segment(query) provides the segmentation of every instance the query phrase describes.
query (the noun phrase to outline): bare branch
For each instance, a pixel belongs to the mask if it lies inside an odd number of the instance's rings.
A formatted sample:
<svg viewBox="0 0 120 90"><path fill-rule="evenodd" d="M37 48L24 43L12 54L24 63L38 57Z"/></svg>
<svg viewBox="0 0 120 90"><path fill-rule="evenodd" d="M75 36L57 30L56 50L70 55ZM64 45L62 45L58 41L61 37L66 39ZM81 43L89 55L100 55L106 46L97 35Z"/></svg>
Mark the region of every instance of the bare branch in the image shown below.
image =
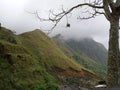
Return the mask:
<svg viewBox="0 0 120 90"><path fill-rule="evenodd" d="M73 7L66 12L66 14L72 11L76 8L83 6L88 6L94 8L104 9L103 8L103 6L94 5L89 3L85 3L83 4L79 4Z"/></svg>
<svg viewBox="0 0 120 90"><path fill-rule="evenodd" d="M106 16L109 21L111 17L110 7L109 9L109 4L108 0L103 0L103 4L105 13L105 17Z"/></svg>
<svg viewBox="0 0 120 90"><path fill-rule="evenodd" d="M69 26L70 28L70 24L68 23L67 14L71 13L71 12L77 8L81 7L86 6L93 8L94 10L93 11L95 12L92 12L86 11L91 15L87 17L79 17L79 19L88 19L93 18L99 14L104 14L102 13L97 11L96 9L100 9L103 10L104 8L102 1L103 0L95 0L94 2L90 2L79 4L73 7L68 10L64 10L62 7L62 11L59 13L54 13L51 9L49 12L49 18L45 19L46 18L41 18L38 13L37 11L34 13L39 20L42 21L50 21L55 24L54 25L51 29L52 30L48 30L49 32L53 30L64 16L66 16L67 17L66 19L67 21L67 28Z"/></svg>
<svg viewBox="0 0 120 90"><path fill-rule="evenodd" d="M115 2L114 4L113 0L106 0L108 3L109 7L113 12L115 9Z"/></svg>
<svg viewBox="0 0 120 90"><path fill-rule="evenodd" d="M115 7L120 7L120 0L117 0L115 4Z"/></svg>

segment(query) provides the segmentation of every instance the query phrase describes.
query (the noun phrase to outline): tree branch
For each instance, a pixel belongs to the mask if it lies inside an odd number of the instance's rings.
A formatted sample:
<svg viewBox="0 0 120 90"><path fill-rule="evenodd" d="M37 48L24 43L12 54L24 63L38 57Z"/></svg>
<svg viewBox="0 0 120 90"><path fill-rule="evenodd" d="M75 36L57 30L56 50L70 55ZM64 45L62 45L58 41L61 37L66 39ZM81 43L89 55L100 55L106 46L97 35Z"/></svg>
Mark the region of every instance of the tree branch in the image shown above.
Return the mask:
<svg viewBox="0 0 120 90"><path fill-rule="evenodd" d="M62 12L61 12L57 14L56 14L52 11L48 12L51 14L49 14L49 18L44 19L46 18L41 18L36 10L35 14L36 16L40 21L50 21L54 23L54 26L50 29L53 30L54 29L63 17L70 13L75 9L81 7L86 6L96 9L103 9L104 8L102 4L101 0L97 0L99 1L95 0L95 2L91 3L87 3L79 4L73 7L66 11L62 8ZM95 11L94 13L89 13L92 15L90 17L84 18L86 17L82 18L80 19L87 19L92 18L96 16L96 14L97 14L99 13ZM100 12L99 14L101 14ZM68 24L68 23L67 22L67 24ZM69 24L69 26L70 26L70 25Z"/></svg>
<svg viewBox="0 0 120 90"><path fill-rule="evenodd" d="M120 7L120 0L117 0L115 4L115 7Z"/></svg>
<svg viewBox="0 0 120 90"><path fill-rule="evenodd" d="M106 0L108 3L112 11L115 9L115 2L114 4L113 0Z"/></svg>
<svg viewBox="0 0 120 90"><path fill-rule="evenodd" d="M76 8L83 6L88 6L94 8L104 9L103 8L103 6L99 6L88 3L83 3L85 4L79 4L73 7L66 12L66 14L67 14L72 11Z"/></svg>
<svg viewBox="0 0 120 90"><path fill-rule="evenodd" d="M103 4L105 13L105 17L106 16L109 21L111 17L110 7L109 9L109 4L108 0L103 0Z"/></svg>
<svg viewBox="0 0 120 90"><path fill-rule="evenodd" d="M93 11L95 12L92 12L92 13L88 11L87 11L83 13L87 13L91 16L85 17L80 17L79 15L78 19L86 19L95 18L97 16L102 14L105 15L105 13L103 12L99 12L99 9L98 11L95 7Z"/></svg>

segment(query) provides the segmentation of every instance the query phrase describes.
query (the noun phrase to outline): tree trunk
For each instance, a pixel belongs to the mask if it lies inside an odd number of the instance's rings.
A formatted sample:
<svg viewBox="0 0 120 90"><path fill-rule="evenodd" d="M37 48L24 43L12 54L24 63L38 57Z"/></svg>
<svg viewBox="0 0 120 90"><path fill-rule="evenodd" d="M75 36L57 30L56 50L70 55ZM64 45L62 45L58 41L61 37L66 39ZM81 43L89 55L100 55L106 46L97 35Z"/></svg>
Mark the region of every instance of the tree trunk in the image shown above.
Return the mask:
<svg viewBox="0 0 120 90"><path fill-rule="evenodd" d="M119 16L115 15L117 16L113 16L113 17L110 21L110 27L109 38L109 42L108 57L108 67L107 78L107 82L109 87L114 87L118 86L118 75L119 77L118 72L118 66L119 58L118 60L119 56Z"/></svg>

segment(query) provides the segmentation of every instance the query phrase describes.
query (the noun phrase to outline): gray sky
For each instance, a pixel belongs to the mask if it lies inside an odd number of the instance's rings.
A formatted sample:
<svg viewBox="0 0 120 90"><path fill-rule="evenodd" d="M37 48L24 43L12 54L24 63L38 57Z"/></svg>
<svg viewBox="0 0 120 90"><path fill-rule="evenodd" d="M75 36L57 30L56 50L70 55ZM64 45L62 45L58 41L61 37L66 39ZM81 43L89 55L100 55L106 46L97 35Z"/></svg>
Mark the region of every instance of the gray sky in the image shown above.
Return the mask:
<svg viewBox="0 0 120 90"><path fill-rule="evenodd" d="M42 30L46 30L50 29L50 24L46 22L40 22L35 16L35 15L30 14L25 11L33 12L37 10L38 11L40 16L45 17L47 17L48 14L50 9L56 11L60 11L62 6L66 9L69 9L70 7L75 5L79 3L81 1L79 0L0 0L0 22L3 24L1 25L17 32L18 33L20 33L33 30L37 28ZM91 37L98 42L100 42L106 46L104 47L108 47L108 39L109 27L109 23L105 18L104 16L99 16L93 19L83 21L76 19L79 15L79 9L77 9L77 10L73 12L71 18L68 19L71 26L70 28L66 28L66 19L64 18L51 34L52 35L59 33L61 33L66 37L80 38L83 37ZM82 1L84 0L80 0Z"/></svg>

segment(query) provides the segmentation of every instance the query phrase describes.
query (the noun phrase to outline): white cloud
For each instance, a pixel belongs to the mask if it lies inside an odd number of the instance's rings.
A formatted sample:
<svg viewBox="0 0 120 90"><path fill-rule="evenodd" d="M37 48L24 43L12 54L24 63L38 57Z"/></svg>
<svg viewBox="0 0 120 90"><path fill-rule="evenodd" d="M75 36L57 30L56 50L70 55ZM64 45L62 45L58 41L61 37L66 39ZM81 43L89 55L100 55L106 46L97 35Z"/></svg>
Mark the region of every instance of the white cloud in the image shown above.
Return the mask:
<svg viewBox="0 0 120 90"><path fill-rule="evenodd" d="M59 11L63 5L65 9L67 9L79 3L81 1L79 0L1 0L0 5L0 13L1 11L0 17L0 21L4 27L6 27L16 31L17 33L21 33L24 32L38 28L40 28L44 30L49 28L47 27L50 27L48 23L43 23L39 22L39 20L33 15L26 12L25 10L32 12L36 11L36 10L40 12L41 13L38 13L44 17L46 17L48 14L49 9L56 10L54 11ZM79 9L77 9L77 11L73 13L71 18L69 18L69 22L71 25L71 27L70 28L66 28L65 25L66 25L66 21L65 19L60 22L60 23L51 34L58 33L62 33L64 36L69 37L80 38L81 36L83 37L88 36L92 37L99 42L103 43L107 48L108 39L109 25L109 24L105 18L106 17L100 16L94 19L82 21L76 19L79 14ZM82 1L84 0L80 0Z"/></svg>

